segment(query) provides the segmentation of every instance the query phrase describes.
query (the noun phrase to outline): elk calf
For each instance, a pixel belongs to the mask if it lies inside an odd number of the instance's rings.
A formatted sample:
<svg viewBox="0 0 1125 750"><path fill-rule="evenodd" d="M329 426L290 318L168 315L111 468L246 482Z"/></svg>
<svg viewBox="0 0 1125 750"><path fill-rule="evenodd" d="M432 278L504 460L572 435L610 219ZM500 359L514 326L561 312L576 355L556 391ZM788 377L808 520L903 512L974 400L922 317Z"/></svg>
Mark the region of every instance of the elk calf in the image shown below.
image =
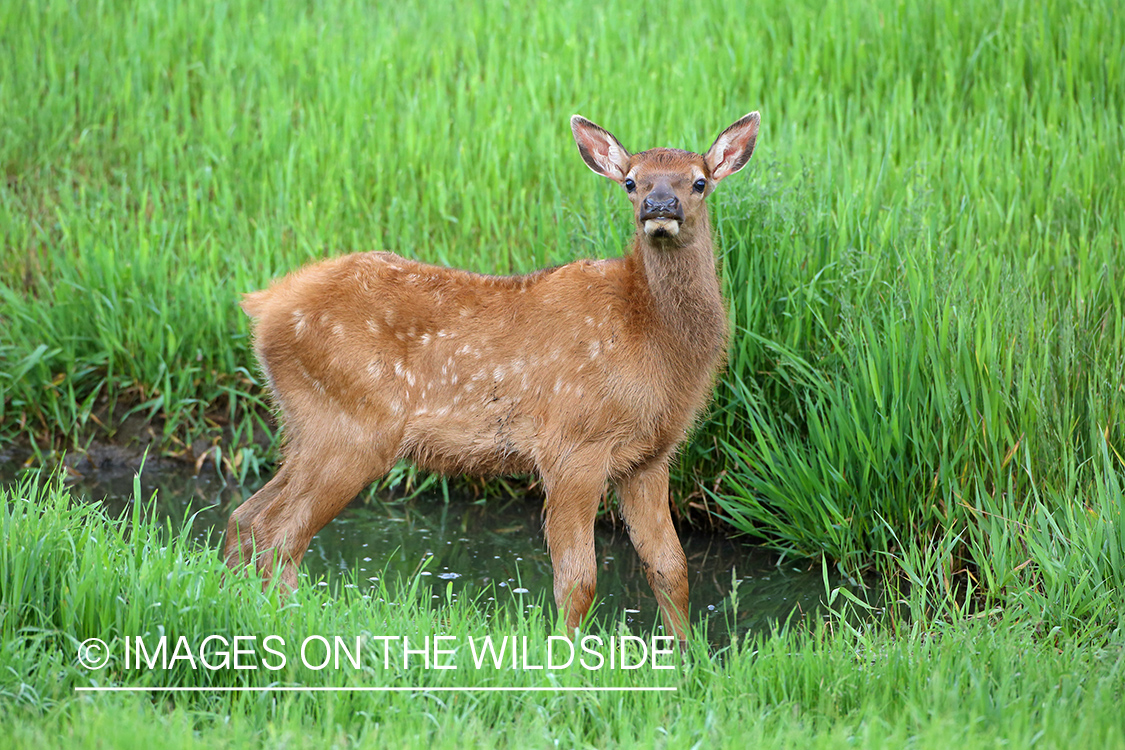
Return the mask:
<svg viewBox="0 0 1125 750"><path fill-rule="evenodd" d="M578 262L521 276L498 277L427 265L384 252L356 253L306 266L266 289L245 295L241 306L254 319L255 351L284 422L283 461L277 475L230 516L224 553L230 567L251 563L267 578L278 563L283 581L294 588L297 568L312 537L362 490L404 457L424 469L449 474L536 473L545 487L545 532L554 570L554 596L571 633L584 618L595 594L596 572L593 525L608 483L617 487L622 515L668 626L683 641L687 626L688 594L686 560L670 518L668 464L709 397L725 355L728 331L705 200L719 181L741 169L752 155L759 126L759 113L751 112L722 132L705 155L665 147L630 155L611 133L577 115L570 122L581 155L589 168L621 185L633 205L636 228L631 251L622 258Z"/></svg>

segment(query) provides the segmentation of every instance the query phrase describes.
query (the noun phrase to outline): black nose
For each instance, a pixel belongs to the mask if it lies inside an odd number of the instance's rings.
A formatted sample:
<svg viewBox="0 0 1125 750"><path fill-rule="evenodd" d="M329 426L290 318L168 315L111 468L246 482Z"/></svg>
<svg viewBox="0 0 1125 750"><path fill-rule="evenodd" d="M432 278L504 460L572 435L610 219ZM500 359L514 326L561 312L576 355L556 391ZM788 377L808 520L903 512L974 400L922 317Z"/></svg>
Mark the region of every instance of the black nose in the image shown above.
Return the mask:
<svg viewBox="0 0 1125 750"><path fill-rule="evenodd" d="M683 221L684 217L678 198L674 195L665 197L653 194L645 198L642 205L642 212L639 218L643 221L653 219L669 218Z"/></svg>

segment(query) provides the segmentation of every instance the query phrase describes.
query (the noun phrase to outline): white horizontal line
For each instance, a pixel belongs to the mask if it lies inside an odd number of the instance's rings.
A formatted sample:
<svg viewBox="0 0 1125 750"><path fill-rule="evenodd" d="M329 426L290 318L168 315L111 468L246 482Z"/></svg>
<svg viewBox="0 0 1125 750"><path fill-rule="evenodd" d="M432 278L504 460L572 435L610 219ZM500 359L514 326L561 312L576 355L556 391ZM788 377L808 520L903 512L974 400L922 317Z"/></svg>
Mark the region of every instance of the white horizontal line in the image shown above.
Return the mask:
<svg viewBox="0 0 1125 750"><path fill-rule="evenodd" d="M631 692L676 692L678 687L477 687L387 687L273 686L218 686L214 687L192 686L147 687L135 686L120 686L90 687L76 686L74 692L431 692Z"/></svg>

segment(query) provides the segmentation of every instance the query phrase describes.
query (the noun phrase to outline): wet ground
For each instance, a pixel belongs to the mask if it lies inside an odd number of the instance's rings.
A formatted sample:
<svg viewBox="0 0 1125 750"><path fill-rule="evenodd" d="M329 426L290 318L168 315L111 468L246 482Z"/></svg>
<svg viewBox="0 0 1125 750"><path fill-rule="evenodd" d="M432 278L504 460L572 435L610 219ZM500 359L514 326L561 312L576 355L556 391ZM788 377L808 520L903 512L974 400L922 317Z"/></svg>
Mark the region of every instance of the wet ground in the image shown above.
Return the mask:
<svg viewBox="0 0 1125 750"><path fill-rule="evenodd" d="M305 584L370 586L383 577L393 592L395 580L407 580L418 572L431 584L433 597L443 599L451 588L454 596L485 600L516 596L524 606L553 601L551 567L541 528L541 496L494 497L483 503L452 495L447 502L440 493L404 501L370 495L357 500L313 539L302 566ZM712 638L725 641L732 625L739 634L765 629L778 620L817 612L826 593L819 564L780 562L777 556L716 533L689 531L680 533L688 561L692 620L707 622ZM196 537L216 548L230 512L257 487L233 487L210 470L198 475L159 461L142 472L141 495L146 501L156 493L155 512L177 523L189 517ZM597 524L599 617L604 623L624 620L635 633L649 631L659 618L656 603L623 526L604 519ZM133 504L134 470L120 465L106 469L87 468L68 482L75 497L88 502L104 502L112 516L123 512ZM13 480L18 464L0 461L0 484ZM731 591L738 584L737 608L732 606Z"/></svg>

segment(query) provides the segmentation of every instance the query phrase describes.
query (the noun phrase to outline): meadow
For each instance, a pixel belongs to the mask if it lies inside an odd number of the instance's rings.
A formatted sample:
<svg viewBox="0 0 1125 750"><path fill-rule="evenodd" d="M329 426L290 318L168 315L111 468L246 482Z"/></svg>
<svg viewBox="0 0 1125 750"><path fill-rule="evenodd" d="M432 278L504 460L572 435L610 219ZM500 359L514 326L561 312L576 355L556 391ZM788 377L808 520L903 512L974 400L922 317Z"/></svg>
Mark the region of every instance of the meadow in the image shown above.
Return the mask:
<svg viewBox="0 0 1125 750"><path fill-rule="evenodd" d="M623 252L632 232L624 198L583 166L568 132L571 113L593 118L634 151L660 145L704 151L722 127L750 110L761 110L762 128L752 163L711 198L734 337L716 399L678 463L673 497L685 523L704 523L849 574L881 571L893 613L867 626L862 603L836 597L852 614L735 646L721 659L697 647L675 700L654 692L609 703L564 696L432 701L424 714L406 694L373 705L355 697L279 700L72 695L83 679L65 649L91 635L151 628L172 579L213 602L187 605L183 629L201 634L219 618L257 633L307 615L307 626L357 631L366 620L410 631L491 626L466 608L440 611L308 594L293 607L222 593L207 556L174 543L176 528L123 535L110 554L126 559L181 555L147 573L105 558L79 570L73 535L87 533L60 491L27 487L6 497L2 619L4 721L18 744L68 736L79 747L110 731L117 745L156 740L309 745L487 739L493 721L515 731L509 745L741 745L751 731L762 746L1120 745L1121 628L1125 625L1125 284L1121 283L1125 203L1125 17L1112 1L764 2L745 12L712 0L600 6L581 0L545 4L459 3L454 11L422 3L136 2L5 4L0 21L0 441L27 443L45 465L115 436L128 418L150 422L161 451L216 445L224 469L239 479L272 471L273 431L237 298L307 261L354 250L387 249L417 259L501 274ZM14 538L55 523L60 557L41 571L33 537ZM74 575L101 599L77 602ZM114 523L102 518L89 527L108 540ZM40 587L13 594L17 573ZM44 506L37 516L18 503L17 495ZM497 625L542 630L542 621Z"/></svg>
<svg viewBox="0 0 1125 750"><path fill-rule="evenodd" d="M181 528L144 519L140 511L114 521L97 504L75 504L59 483L31 479L0 491L0 702L0 730L8 748L183 747L756 747L1125 747L1119 708L1125 673L1121 633L1088 626L1080 634L1042 633L1024 617L1007 612L988 617L956 616L902 626L897 632L849 613L846 600L825 590L835 609L824 619L744 638L716 651L708 647L708 633L696 633L683 660L662 661L675 669L540 669L476 664L466 637L514 637L541 645L559 629L543 608L526 611L508 601L489 608L456 598L433 605L414 579L371 589L302 587L287 601L248 578L223 578L223 563ZM210 653L212 669L182 661L151 669L125 661L126 639L144 638L152 652L159 636L200 644L206 636L265 638L272 633L284 638L285 666L261 650L257 669L222 668L218 647ZM415 647L426 636L447 635L458 648L440 670L381 653L376 638L408 634ZM311 636L366 639L359 664L318 669L326 652L310 649L306 666L295 645ZM78 644L93 636L106 643L109 663L96 671L77 663ZM145 692L77 693L75 688L142 688ZM924 599L916 588L901 601L908 606ZM404 688L400 693L359 692L376 687ZM605 639L626 631L623 627L594 633ZM506 692L455 692L501 686ZM261 692L282 687L298 688L295 693ZM169 692L161 688L196 688L199 692Z"/></svg>

